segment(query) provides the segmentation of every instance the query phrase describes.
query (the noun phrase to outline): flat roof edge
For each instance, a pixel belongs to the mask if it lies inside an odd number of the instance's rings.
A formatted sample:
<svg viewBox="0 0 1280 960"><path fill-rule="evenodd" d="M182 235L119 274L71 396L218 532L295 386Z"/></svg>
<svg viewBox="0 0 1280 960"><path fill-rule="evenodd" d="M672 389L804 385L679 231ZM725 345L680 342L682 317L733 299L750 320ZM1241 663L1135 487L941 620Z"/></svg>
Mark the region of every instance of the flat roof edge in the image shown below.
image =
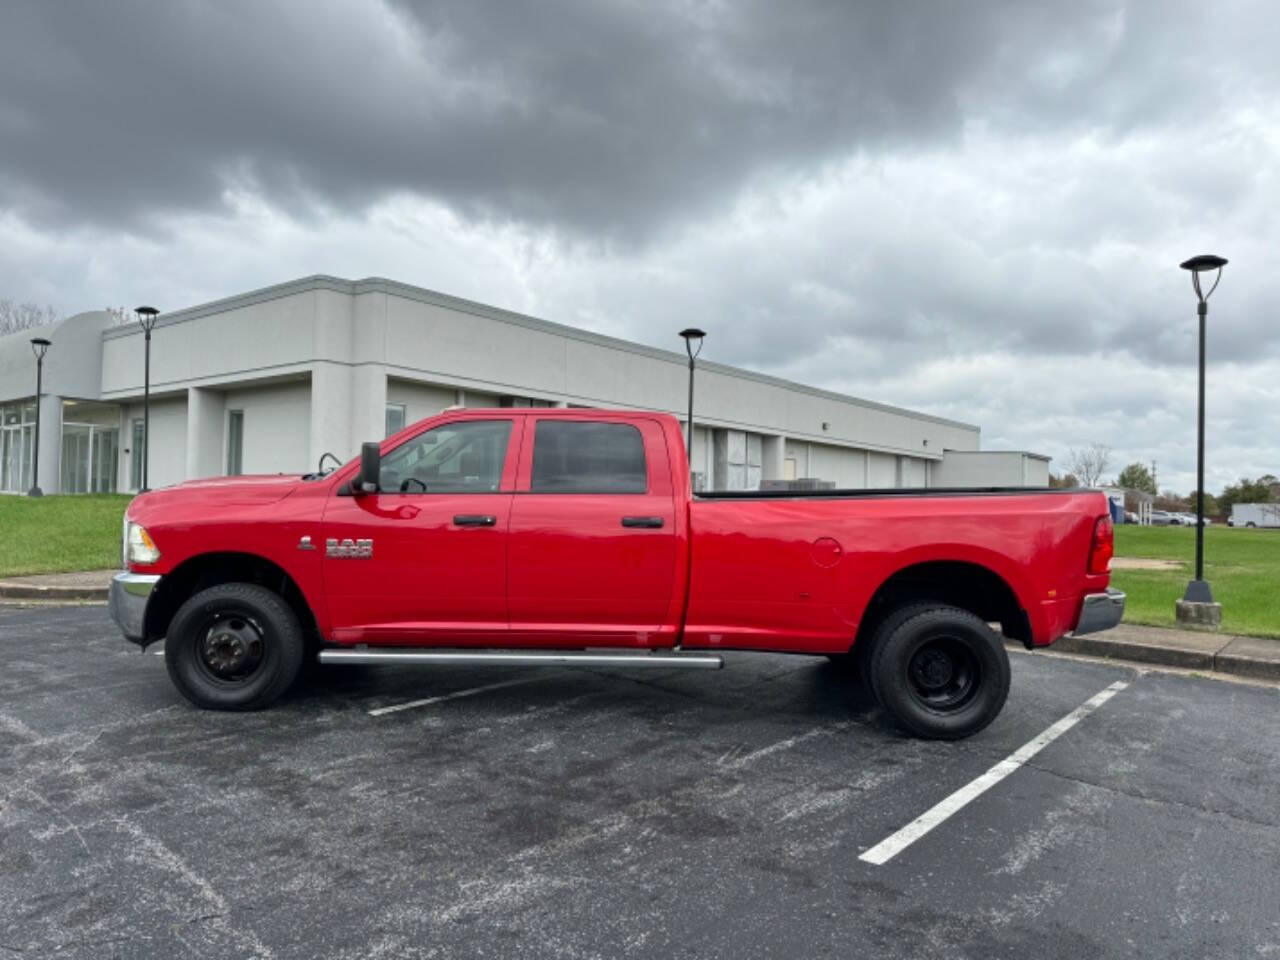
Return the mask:
<svg viewBox="0 0 1280 960"><path fill-rule="evenodd" d="M1025 450L961 450L945 449L943 455L956 455L960 456L975 455L1019 455L1048 462L1052 460L1051 456Z"/></svg>

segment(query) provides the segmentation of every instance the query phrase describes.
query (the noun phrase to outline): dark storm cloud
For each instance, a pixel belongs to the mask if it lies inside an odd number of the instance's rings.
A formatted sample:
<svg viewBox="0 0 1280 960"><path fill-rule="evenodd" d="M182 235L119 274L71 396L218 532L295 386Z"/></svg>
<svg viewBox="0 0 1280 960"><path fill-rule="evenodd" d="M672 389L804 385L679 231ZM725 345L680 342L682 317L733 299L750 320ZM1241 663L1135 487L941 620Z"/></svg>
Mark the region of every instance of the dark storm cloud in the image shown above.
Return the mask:
<svg viewBox="0 0 1280 960"><path fill-rule="evenodd" d="M706 357L981 424L987 437L1061 456L1067 446L1104 439L1132 460L1157 457L1184 490L1195 459L1185 452L1196 357L1194 302L1179 260L1212 251L1232 258L1209 318L1213 435L1231 454L1218 478L1280 470L1273 431L1280 371L1275 251L1280 248L1280 20L1268 0L1079 0L624 2L594 0L496 3L400 0L20 2L0 3L0 296L51 302L68 311L146 300L172 309L311 273L382 275L676 350L674 331L691 322L709 329Z"/></svg>
<svg viewBox="0 0 1280 960"><path fill-rule="evenodd" d="M229 185L260 191L296 214L319 208L353 211L402 189L436 198L468 217L526 222L589 239L643 239L661 224L714 210L758 174L810 171L855 151L952 140L976 111L1003 124L1089 123L1115 130L1166 115L1170 100L1141 69L1153 57L1173 57L1179 75L1190 44L1157 45L1173 17L1164 3L1127 9L1106 0L1067 4L985 3L607 3L590 0L537 3L276 4L175 2L66 4L6 4L0 41L0 201L33 222L134 225L149 213L218 208Z"/></svg>

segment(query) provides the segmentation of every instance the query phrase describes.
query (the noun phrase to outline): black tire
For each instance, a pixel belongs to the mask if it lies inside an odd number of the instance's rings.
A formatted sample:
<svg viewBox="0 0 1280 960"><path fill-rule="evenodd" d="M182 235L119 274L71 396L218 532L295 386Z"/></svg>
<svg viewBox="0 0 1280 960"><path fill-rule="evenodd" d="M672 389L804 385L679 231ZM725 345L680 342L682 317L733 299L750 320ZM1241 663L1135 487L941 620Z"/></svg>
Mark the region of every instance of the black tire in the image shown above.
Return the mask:
<svg viewBox="0 0 1280 960"><path fill-rule="evenodd" d="M866 632L865 639L855 645L853 653L858 665L858 672L875 701L880 704L881 697L872 663L874 650L905 621L919 614L940 607L939 601L911 601L882 614L878 623L874 623Z"/></svg>
<svg viewBox="0 0 1280 960"><path fill-rule="evenodd" d="M296 616L282 597L266 588L246 583L225 583L202 590L186 601L172 618L165 643L165 661L171 680L183 696L199 707L222 710L252 710L266 707L283 695L296 680L304 658L305 640Z"/></svg>
<svg viewBox="0 0 1280 960"><path fill-rule="evenodd" d="M1251 521L1250 521L1245 524L1246 528L1256 528L1256 523Z"/></svg>
<svg viewBox="0 0 1280 960"><path fill-rule="evenodd" d="M880 627L871 651L869 677L878 702L905 731L923 738L952 740L967 737L983 729L997 716L1005 704L1010 684L1009 660L1000 638L977 616L953 606L934 603L927 605L914 604L888 617Z"/></svg>

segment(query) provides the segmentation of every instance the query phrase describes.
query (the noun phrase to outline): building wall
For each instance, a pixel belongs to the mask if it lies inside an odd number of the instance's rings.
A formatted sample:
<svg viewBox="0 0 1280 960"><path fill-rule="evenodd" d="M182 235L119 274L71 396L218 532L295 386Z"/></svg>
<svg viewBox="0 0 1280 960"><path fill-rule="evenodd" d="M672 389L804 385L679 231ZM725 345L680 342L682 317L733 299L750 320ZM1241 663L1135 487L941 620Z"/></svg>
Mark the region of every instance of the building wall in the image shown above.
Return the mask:
<svg viewBox="0 0 1280 960"><path fill-rule="evenodd" d="M867 487L874 489L890 488L898 486L898 471L897 458L891 455L873 452L869 454Z"/></svg>
<svg viewBox="0 0 1280 960"><path fill-rule="evenodd" d="M848 489L859 489L866 487L866 467L868 452L859 450L852 450L820 444L809 444L809 470L804 476L834 482L837 488Z"/></svg>
<svg viewBox="0 0 1280 960"><path fill-rule="evenodd" d="M157 488L182 482L186 477L187 400L185 396L153 397L150 403L150 428L148 480L151 488ZM132 478L128 476L130 456L123 451L131 445L132 418L143 418L143 403L125 405L123 409L121 440L121 478L118 484L118 490L136 489L131 484Z"/></svg>
<svg viewBox="0 0 1280 960"><path fill-rule="evenodd" d="M466 391L466 406L490 405L505 394L577 405L653 409L682 414L689 372L683 355L616 340L384 280L351 281L314 277L162 317L153 337L153 386L225 386L237 380L305 371L324 364L348 367L352 408L366 393L357 382L363 375L443 385ZM930 458L943 449L978 449L978 428L816 390L705 362L698 369L697 418L710 426ZM103 341L102 392L105 399L125 399L141 390L141 335L133 327L108 331ZM346 418L348 422L313 423L313 448L342 434L351 450L359 443L355 435L370 428L381 400ZM340 376L332 370L325 378L332 383Z"/></svg>
<svg viewBox="0 0 1280 960"><path fill-rule="evenodd" d="M694 438L692 447L691 466L691 472L702 474L703 488L708 490L712 489L714 463L712 453L712 428L697 425L695 420Z"/></svg>
<svg viewBox="0 0 1280 960"><path fill-rule="evenodd" d="M1048 485L1049 462L1047 458L1018 451L990 451L982 453L946 451L942 461L933 467L933 485L939 487L992 486L1021 486L1044 487Z"/></svg>
<svg viewBox="0 0 1280 960"><path fill-rule="evenodd" d="M928 461L917 458L904 456L899 458L899 467L900 473L898 485L903 488L925 488L928 484Z"/></svg>
<svg viewBox="0 0 1280 960"><path fill-rule="evenodd" d="M387 381L387 404L403 404L406 409L406 425L425 418L436 415L457 402L457 390L439 385L414 383L398 379Z"/></svg>
<svg viewBox="0 0 1280 960"><path fill-rule="evenodd" d="M1039 456L1024 455L1025 482L1026 486L1043 487L1049 487L1050 460Z"/></svg>
<svg viewBox="0 0 1280 960"><path fill-rule="evenodd" d="M225 393L221 461L224 472L226 462L227 424L231 411L243 410L243 469L245 473L302 473L315 469L317 460L310 457L307 430L310 415L311 391L308 381L229 391ZM343 461L345 451L332 451Z"/></svg>
<svg viewBox="0 0 1280 960"><path fill-rule="evenodd" d="M112 317L104 311L93 311L72 316L48 326L19 332L0 337L0 402L34 396L36 391L36 361L30 342L33 337L42 336L52 341L44 359L42 393L71 398L96 399L99 394L103 364L103 331L112 325Z"/></svg>
<svg viewBox="0 0 1280 960"><path fill-rule="evenodd" d="M470 408L497 408L500 404L500 398L499 394L469 388L461 392L461 396L464 406Z"/></svg>
<svg viewBox="0 0 1280 960"><path fill-rule="evenodd" d="M245 414L243 469L247 472L303 472L327 450L344 460L356 454L362 441L383 436L387 403L404 403L407 424L459 403L472 407L497 407L504 399L561 406L652 409L683 415L689 373L682 349L659 350L381 279L349 281L319 275L161 316L152 339L153 438L152 486L225 471L227 411L241 408ZM704 476L707 489L754 488L764 479L817 478L848 488L939 485L946 477L943 451L978 451L977 427L699 361L692 468ZM52 368L66 395L120 403L120 489L130 487L130 421L141 410L143 337L136 325L112 327L106 314L86 314L63 322L54 350L68 347L63 369ZM27 343L0 339L0 397L23 394L31 374ZM1009 465L985 454L957 470L984 478L976 484L1004 482ZM1048 462L1031 457L1017 461L1020 474L1032 483L1047 475ZM93 342L83 350L74 349L77 338Z"/></svg>

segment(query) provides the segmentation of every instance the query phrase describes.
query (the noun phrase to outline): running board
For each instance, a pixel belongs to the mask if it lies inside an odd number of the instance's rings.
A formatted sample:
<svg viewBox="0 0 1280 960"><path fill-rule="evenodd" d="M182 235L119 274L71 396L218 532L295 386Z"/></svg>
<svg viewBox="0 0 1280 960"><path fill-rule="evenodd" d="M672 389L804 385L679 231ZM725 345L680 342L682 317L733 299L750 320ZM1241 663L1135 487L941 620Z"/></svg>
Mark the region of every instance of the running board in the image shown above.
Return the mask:
<svg viewBox="0 0 1280 960"><path fill-rule="evenodd" d="M670 654L606 654L565 652L449 651L385 648L327 649L319 651L318 660L321 664L401 664L405 665L444 664L472 664L538 666L582 666L636 668L687 668L718 669L723 666L722 657L711 655Z"/></svg>

